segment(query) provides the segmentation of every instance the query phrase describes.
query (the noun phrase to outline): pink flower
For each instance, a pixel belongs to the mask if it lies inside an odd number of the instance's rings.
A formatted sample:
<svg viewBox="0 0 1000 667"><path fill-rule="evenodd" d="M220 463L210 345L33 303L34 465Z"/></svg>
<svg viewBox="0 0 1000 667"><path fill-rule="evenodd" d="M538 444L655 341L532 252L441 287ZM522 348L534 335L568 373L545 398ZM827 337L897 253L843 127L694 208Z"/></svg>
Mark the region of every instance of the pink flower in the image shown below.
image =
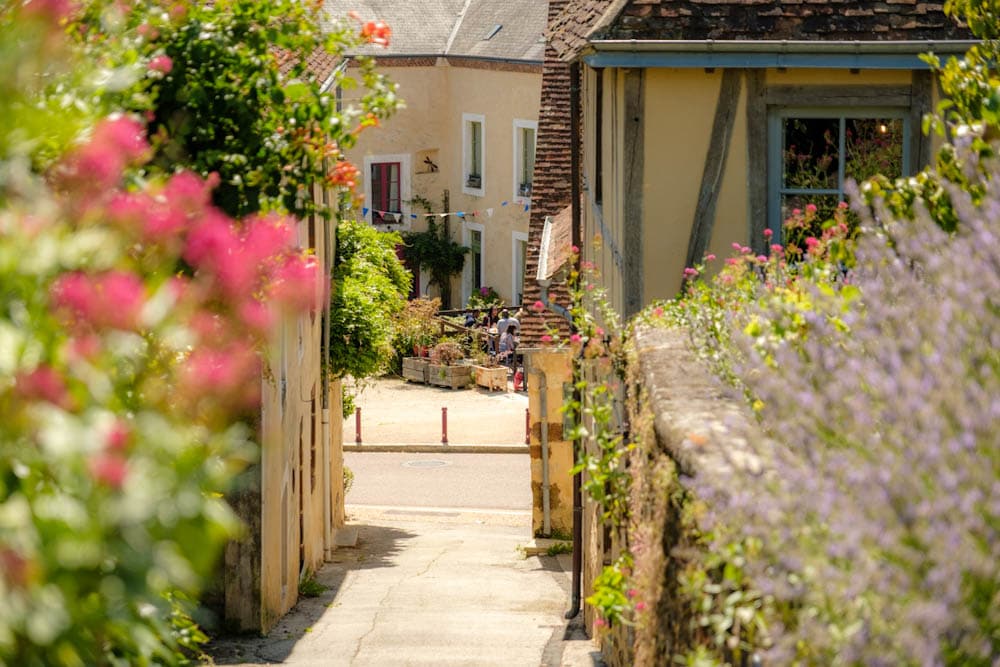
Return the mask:
<svg viewBox="0 0 1000 667"><path fill-rule="evenodd" d="M90 461L89 466L90 472L96 481L116 489L120 489L123 485L127 472L127 465L125 459L117 454L111 453L99 455Z"/></svg>
<svg viewBox="0 0 1000 667"><path fill-rule="evenodd" d="M771 251L775 253L779 253L783 251L783 249L782 245L778 244L774 244L770 246Z"/></svg>
<svg viewBox="0 0 1000 667"><path fill-rule="evenodd" d="M546 343L551 343L553 339L551 335L547 334L545 334L540 337L541 342Z"/></svg>
<svg viewBox="0 0 1000 667"><path fill-rule="evenodd" d="M626 593L628 598L633 598L637 595L638 591L633 588L629 588Z"/></svg>
<svg viewBox="0 0 1000 667"><path fill-rule="evenodd" d="M820 242L817 238L810 236L805 239L806 244L810 250L818 246Z"/></svg>
<svg viewBox="0 0 1000 667"><path fill-rule="evenodd" d="M751 248L747 246L742 246L739 251L743 254L748 254L751 252Z"/></svg>
<svg viewBox="0 0 1000 667"><path fill-rule="evenodd" d="M239 316L242 322L251 330L255 332L259 335L263 335L269 332L273 322L272 313L265 304L253 298L251 298L239 307Z"/></svg>
<svg viewBox="0 0 1000 667"><path fill-rule="evenodd" d="M578 333L574 333L570 335L570 339L571 343L581 343L582 341L582 336Z"/></svg>
<svg viewBox="0 0 1000 667"><path fill-rule="evenodd" d="M635 604L635 607L636 611L640 612L645 610L647 606L645 602L640 601Z"/></svg>
<svg viewBox="0 0 1000 667"><path fill-rule="evenodd" d="M310 255L297 255L288 257L282 265L278 268L272 288L272 296L281 303L299 311L313 310L319 307L319 267L315 257Z"/></svg>
<svg viewBox="0 0 1000 667"><path fill-rule="evenodd" d="M817 212L817 208L815 204L810 203L806 205L806 212L811 214L815 214Z"/></svg>
<svg viewBox="0 0 1000 667"><path fill-rule="evenodd" d="M741 244L737 242L732 242L731 246L734 250L739 251L741 250L742 246Z"/></svg>
<svg viewBox="0 0 1000 667"><path fill-rule="evenodd" d="M740 263L740 259L735 257L731 257L726 259L726 264L730 266L735 266L739 264Z"/></svg>
<svg viewBox="0 0 1000 667"><path fill-rule="evenodd" d="M603 627L607 625L607 622L602 618L599 618L595 619L594 624L597 627Z"/></svg>
<svg viewBox="0 0 1000 667"><path fill-rule="evenodd" d="M55 369L47 365L40 365L32 371L27 373L22 372L17 374L15 378L15 390L17 394L28 400L42 400L66 409L71 408L71 399L64 379Z"/></svg>
<svg viewBox="0 0 1000 667"><path fill-rule="evenodd" d="M801 209L796 208L792 210L792 214L793 216L797 216L801 215L802 212Z"/></svg>
<svg viewBox="0 0 1000 667"><path fill-rule="evenodd" d="M760 263L766 263L768 258L764 255L758 255L756 259Z"/></svg>
<svg viewBox="0 0 1000 667"><path fill-rule="evenodd" d="M717 258L715 254L709 254L705 256L704 260L707 262L713 261Z"/></svg>
<svg viewBox="0 0 1000 667"><path fill-rule="evenodd" d="M533 310L540 313L545 310L545 304L541 300L537 300L532 306Z"/></svg>
<svg viewBox="0 0 1000 667"><path fill-rule="evenodd" d="M131 432L127 424L121 420L117 420L108 434L106 441L106 448L112 451L124 451L127 447L131 436Z"/></svg>
<svg viewBox="0 0 1000 667"><path fill-rule="evenodd" d="M120 329L134 329L139 325L140 312L144 303L144 284L137 275L123 271L113 271L104 275L98 282L98 291L102 301L102 323Z"/></svg>
<svg viewBox="0 0 1000 667"><path fill-rule="evenodd" d="M848 208L848 204L844 201L840 201L842 202L839 202L837 208L842 210Z"/></svg>
<svg viewBox="0 0 1000 667"><path fill-rule="evenodd" d="M654 316L658 318L662 317L664 314L664 309L661 307L656 307L653 312Z"/></svg>
<svg viewBox="0 0 1000 667"><path fill-rule="evenodd" d="M692 277L698 275L698 270L690 267L688 267L683 270L683 275L686 277Z"/></svg>
<svg viewBox="0 0 1000 667"><path fill-rule="evenodd" d="M579 246L573 245L571 249L573 254L579 254L580 250Z"/></svg>
<svg viewBox="0 0 1000 667"><path fill-rule="evenodd" d="M770 239L773 235L773 230L769 228L766 229L762 231L765 238Z"/></svg>
<svg viewBox="0 0 1000 667"><path fill-rule="evenodd" d="M130 117L122 115L114 118L101 121L95 128L92 143L112 148L129 163L144 157L149 148L145 138L145 130L139 122Z"/></svg>
<svg viewBox="0 0 1000 667"><path fill-rule="evenodd" d="M193 212L201 210L211 202L211 191L218 185L219 177L217 173L210 175L208 179L203 179L198 175L189 171L182 171L173 175L166 184L163 191L164 196L171 205L183 209L187 212Z"/></svg>
<svg viewBox="0 0 1000 667"><path fill-rule="evenodd" d="M150 70L166 74L172 70L173 64L172 60L169 56L161 54L150 60L148 66Z"/></svg>
<svg viewBox="0 0 1000 667"><path fill-rule="evenodd" d="M595 335L599 337L603 337L605 333L604 329L600 327L597 327L595 331Z"/></svg>

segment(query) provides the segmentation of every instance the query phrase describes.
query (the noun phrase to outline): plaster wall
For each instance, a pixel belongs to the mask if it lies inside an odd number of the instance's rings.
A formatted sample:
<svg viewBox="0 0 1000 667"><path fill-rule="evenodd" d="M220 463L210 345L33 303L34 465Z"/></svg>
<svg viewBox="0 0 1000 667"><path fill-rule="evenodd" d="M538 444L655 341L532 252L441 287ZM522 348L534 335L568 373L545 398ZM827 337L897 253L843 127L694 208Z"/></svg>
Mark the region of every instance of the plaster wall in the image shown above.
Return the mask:
<svg viewBox="0 0 1000 667"><path fill-rule="evenodd" d="M529 213L516 200L514 138L514 119L537 122L541 85L541 73L449 65L443 58L434 66L394 67L388 61L382 69L399 86L398 95L407 105L375 129L364 132L346 157L363 169L365 156L410 155L410 181L412 198L421 197L429 201L433 212L443 212L443 194L448 190L450 211L472 212L465 220L483 226L484 284L493 287L509 304L515 295L511 294L514 262L512 241L514 232L527 233ZM484 148L484 193L479 196L463 192L463 113L482 115L485 125ZM470 291L471 275L468 269L453 281L453 307L464 303ZM468 237L463 219L453 216L448 220L453 240L465 244ZM421 231L426 229L426 219L419 217L414 220L408 218L394 229ZM425 213L423 207L415 202L403 204L404 213ZM357 91L345 91L345 104L357 98ZM429 158L438 170L432 171L423 158Z"/></svg>

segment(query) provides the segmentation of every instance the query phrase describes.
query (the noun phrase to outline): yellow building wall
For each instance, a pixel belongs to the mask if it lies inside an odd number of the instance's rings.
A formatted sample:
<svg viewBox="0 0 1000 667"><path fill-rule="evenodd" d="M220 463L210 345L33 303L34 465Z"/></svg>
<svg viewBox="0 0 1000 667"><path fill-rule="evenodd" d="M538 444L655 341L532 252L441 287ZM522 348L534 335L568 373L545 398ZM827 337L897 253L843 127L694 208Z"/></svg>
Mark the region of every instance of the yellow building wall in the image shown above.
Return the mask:
<svg viewBox="0 0 1000 667"><path fill-rule="evenodd" d="M433 212L443 212L443 196L446 189L450 193L449 210L471 213L465 220L483 226L485 284L492 286L509 304L513 299L513 231L527 234L529 213L515 201L514 142L514 119L537 121L541 87L541 71L524 72L474 68L450 65L442 58L436 64L418 67L383 65L381 70L399 86L398 94L406 106L384 122L378 130L362 134L356 146L346 154L362 170L365 156L405 154L410 158L409 188L412 200L416 195L429 201ZM463 112L485 116L484 166L485 191L482 197L463 193ZM464 300L471 278L467 272L453 280L453 306ZM449 221L452 239L466 244L466 226L461 218L452 215ZM414 220L407 218L399 229L421 231L427 228L426 218L420 217ZM421 204L404 202L404 211L420 214L425 212ZM358 91L345 91L345 104L357 98ZM433 173L424 162L425 156L435 163L438 170ZM427 292L425 279L421 284L421 293Z"/></svg>
<svg viewBox="0 0 1000 667"><path fill-rule="evenodd" d="M573 442L564 435L562 409L564 385L572 381L571 356L569 350L538 350L530 354L528 384L530 432L531 482L533 503L532 516L532 529L535 536L561 536L565 538L572 534L573 508L572 484ZM544 432L546 439L549 491L549 533L544 532L543 484L545 460L542 455L542 436ZM542 410L542 374L545 378L545 411Z"/></svg>
<svg viewBox="0 0 1000 667"><path fill-rule="evenodd" d="M722 74L722 70L652 68L645 70L644 105L643 267L644 302L675 297L680 288L685 259L707 153ZM710 241L707 252L717 255L716 267L732 252L732 242L746 243L749 235L747 175L748 161L746 101L747 87L745 79L742 84ZM883 70L863 70L857 73L832 69L812 70L790 69L786 71L766 70L765 85L910 85L911 71Z"/></svg>

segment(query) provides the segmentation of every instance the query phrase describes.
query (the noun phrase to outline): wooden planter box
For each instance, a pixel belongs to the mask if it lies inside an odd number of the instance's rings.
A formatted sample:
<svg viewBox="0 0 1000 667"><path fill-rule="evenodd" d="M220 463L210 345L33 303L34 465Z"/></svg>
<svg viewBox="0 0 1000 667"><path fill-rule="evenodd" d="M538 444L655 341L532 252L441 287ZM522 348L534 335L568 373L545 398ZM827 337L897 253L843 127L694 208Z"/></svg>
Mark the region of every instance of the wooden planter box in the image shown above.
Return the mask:
<svg viewBox="0 0 1000 667"><path fill-rule="evenodd" d="M440 365L430 364L428 367L429 379L429 383L433 385L454 389L467 387L472 381L472 365Z"/></svg>
<svg viewBox="0 0 1000 667"><path fill-rule="evenodd" d="M473 366L476 384L487 388L506 391L507 387L507 377L508 369L503 366L490 367L477 365Z"/></svg>
<svg viewBox="0 0 1000 667"><path fill-rule="evenodd" d="M404 357L402 361L402 373L405 380L414 382L429 383L429 359L422 357Z"/></svg>

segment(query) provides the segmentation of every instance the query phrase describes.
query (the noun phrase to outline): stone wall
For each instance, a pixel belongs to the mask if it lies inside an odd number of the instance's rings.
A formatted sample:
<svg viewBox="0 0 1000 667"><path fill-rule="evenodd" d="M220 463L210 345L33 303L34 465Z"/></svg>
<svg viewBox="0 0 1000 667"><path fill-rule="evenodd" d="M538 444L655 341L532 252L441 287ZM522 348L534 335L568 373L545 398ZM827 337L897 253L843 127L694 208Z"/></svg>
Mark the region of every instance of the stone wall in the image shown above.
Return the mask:
<svg viewBox="0 0 1000 667"><path fill-rule="evenodd" d="M602 649L610 665L652 666L673 664L673 656L710 640L695 622L692 600L686 597L677 577L702 548L693 529L690 507L692 479L707 475L730 476L758 472L759 464L748 448L744 435L753 431L753 419L743 400L718 382L690 349L687 334L681 330L650 327L637 328L629 368L629 427L636 446L627 462L632 476L629 526L613 540L612 550L627 546L635 557L631 581L636 601L643 601L646 611L637 615L635 626L614 627L603 632ZM606 554L586 553L586 561L597 561ZM598 548L600 540L584 541L591 552Z"/></svg>

